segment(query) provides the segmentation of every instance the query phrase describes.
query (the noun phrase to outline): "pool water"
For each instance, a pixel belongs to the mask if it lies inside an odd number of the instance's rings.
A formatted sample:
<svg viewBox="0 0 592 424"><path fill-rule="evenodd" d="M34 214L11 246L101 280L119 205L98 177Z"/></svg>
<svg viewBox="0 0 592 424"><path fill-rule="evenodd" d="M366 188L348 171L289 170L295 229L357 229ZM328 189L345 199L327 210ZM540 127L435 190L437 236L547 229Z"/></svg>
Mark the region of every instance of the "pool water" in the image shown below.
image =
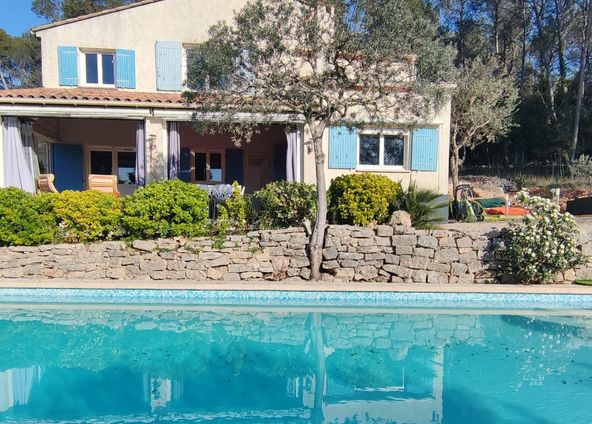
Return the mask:
<svg viewBox="0 0 592 424"><path fill-rule="evenodd" d="M122 306L118 307L41 305L29 306L5 305L0 308L0 422L63 423L309 423L488 424L508 423L541 424L592 424L592 315L585 311L573 314L549 311L471 312L459 310L356 310L296 308Z"/></svg>

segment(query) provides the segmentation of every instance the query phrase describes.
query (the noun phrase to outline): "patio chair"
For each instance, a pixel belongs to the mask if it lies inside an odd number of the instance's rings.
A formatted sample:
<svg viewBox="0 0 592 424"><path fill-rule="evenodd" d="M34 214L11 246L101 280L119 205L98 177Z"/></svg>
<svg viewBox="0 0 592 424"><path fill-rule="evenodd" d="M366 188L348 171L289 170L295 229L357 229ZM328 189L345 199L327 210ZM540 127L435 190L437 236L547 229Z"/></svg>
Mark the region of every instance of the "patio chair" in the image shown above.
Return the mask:
<svg viewBox="0 0 592 424"><path fill-rule="evenodd" d="M102 192L107 193L113 194L119 197L120 193L118 189L117 176L113 175L102 175L90 174L88 178L88 189Z"/></svg>
<svg viewBox="0 0 592 424"><path fill-rule="evenodd" d="M37 179L37 187L39 193L57 193L58 191L54 185L55 178L54 174L40 174Z"/></svg>

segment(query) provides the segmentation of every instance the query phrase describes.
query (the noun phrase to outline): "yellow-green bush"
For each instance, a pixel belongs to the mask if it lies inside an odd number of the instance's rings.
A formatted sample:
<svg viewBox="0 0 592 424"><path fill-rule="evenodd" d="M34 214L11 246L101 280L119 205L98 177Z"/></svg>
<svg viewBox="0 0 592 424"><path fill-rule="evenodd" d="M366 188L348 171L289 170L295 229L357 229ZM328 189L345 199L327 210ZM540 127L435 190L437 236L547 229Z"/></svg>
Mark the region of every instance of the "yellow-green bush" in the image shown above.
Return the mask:
<svg viewBox="0 0 592 424"><path fill-rule="evenodd" d="M0 246L21 245L35 245L51 243L54 239L57 229L57 224L52 213L51 195L33 195L17 188L2 188L0 192Z"/></svg>
<svg viewBox="0 0 592 424"><path fill-rule="evenodd" d="M100 240L110 240L121 235L122 202L119 198L113 195L95 191L65 191L53 196L53 210L59 225L58 236L60 240L70 243L89 242Z"/></svg>
<svg viewBox="0 0 592 424"><path fill-rule="evenodd" d="M125 198L123 223L128 235L133 238L149 238L183 236L192 237L204 235L207 231L209 198L207 192L194 185L178 180L155 182L135 191L133 195Z"/></svg>
<svg viewBox="0 0 592 424"><path fill-rule="evenodd" d="M387 220L394 209L394 204L397 194L401 192L401 185L385 176L365 173L338 176L332 181L329 190L329 215L335 223L366 226L372 222L382 223Z"/></svg>

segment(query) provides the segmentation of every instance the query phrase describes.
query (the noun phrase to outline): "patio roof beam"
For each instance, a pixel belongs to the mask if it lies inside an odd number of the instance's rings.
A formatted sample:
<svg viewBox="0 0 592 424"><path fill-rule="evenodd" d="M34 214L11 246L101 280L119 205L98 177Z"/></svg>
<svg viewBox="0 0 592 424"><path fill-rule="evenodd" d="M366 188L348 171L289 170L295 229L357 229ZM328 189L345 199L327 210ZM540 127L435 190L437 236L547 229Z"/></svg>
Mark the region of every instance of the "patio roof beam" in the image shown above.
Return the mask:
<svg viewBox="0 0 592 424"><path fill-rule="evenodd" d="M143 119L153 115L153 111L148 108L141 109L139 108L116 108L78 107L42 106L20 105L0 105L0 115L22 117L47 117L80 118L106 118L136 120Z"/></svg>
<svg viewBox="0 0 592 424"><path fill-rule="evenodd" d="M283 123L304 124L304 118L300 115L281 113L271 115L244 113L240 113L236 115L237 121L271 122L274 123ZM154 109L154 116L166 119L168 121L191 121L194 112L190 110L168 110ZM202 120L215 121L223 119L225 115L220 113L210 113L208 114L200 114L196 115L198 119Z"/></svg>

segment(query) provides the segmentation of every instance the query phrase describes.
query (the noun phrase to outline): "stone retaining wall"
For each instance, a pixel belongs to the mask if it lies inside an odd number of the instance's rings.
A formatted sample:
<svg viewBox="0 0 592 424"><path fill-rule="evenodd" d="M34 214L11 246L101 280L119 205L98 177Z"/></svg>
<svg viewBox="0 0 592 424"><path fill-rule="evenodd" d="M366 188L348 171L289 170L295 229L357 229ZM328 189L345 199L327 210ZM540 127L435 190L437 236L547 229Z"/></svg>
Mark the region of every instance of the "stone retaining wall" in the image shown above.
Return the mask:
<svg viewBox="0 0 592 424"><path fill-rule="evenodd" d="M303 228L282 230L253 232L243 236L229 236L222 240L206 238L191 240L176 239L152 241L118 242L104 242L87 245L54 245L35 247L16 247L0 248L0 278L73 279L206 280L306 280L310 278L309 261L306 254L307 237ZM405 283L464 283L512 282L510 277L500 275L501 259L494 249L501 243L499 229L491 228L471 231L449 230L422 231L402 226L379 226L373 229L347 226L329 226L323 256L323 281L375 281ZM557 275L556 282L572 282L576 279L592 279L592 264L573 270ZM592 259L592 231L582 230L580 240L581 248L585 255Z"/></svg>

